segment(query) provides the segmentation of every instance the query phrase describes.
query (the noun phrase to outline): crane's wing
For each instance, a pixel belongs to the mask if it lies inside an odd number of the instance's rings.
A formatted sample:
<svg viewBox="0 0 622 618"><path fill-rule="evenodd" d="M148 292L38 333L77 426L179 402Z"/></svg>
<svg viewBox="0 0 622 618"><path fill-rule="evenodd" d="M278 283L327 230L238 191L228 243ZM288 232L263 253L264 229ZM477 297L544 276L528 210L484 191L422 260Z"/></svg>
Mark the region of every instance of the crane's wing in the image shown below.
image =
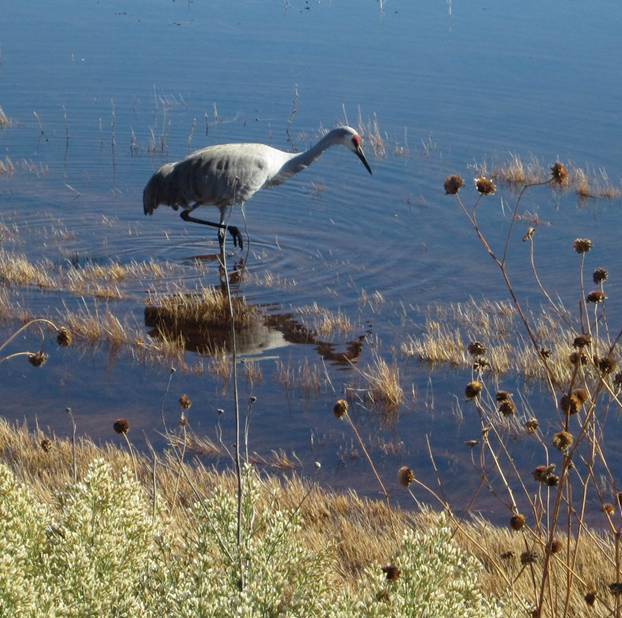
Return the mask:
<svg viewBox="0 0 622 618"><path fill-rule="evenodd" d="M259 144L228 144L210 147L195 152L182 161L175 164L175 168L171 179L178 191L180 197L179 205L198 203L224 206L247 201L260 189L265 186L281 167L281 151Z"/></svg>

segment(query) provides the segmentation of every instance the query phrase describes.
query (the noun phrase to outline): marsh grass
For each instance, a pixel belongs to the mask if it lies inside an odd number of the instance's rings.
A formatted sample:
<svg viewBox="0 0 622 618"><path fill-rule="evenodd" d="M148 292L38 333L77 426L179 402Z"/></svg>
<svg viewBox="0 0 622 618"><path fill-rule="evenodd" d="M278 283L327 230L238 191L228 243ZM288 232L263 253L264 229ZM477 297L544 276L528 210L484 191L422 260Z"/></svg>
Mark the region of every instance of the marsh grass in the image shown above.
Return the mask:
<svg viewBox="0 0 622 618"><path fill-rule="evenodd" d="M341 311L332 311L320 306L316 303L296 308L296 312L304 318L310 328L320 337L328 337L337 333L342 334L346 334L350 333L354 330L354 326L347 315Z"/></svg>
<svg viewBox="0 0 622 618"><path fill-rule="evenodd" d="M399 409L405 401L405 397L403 389L400 382L400 370L397 362L387 363L379 354L375 353L371 362L363 370L353 366L356 372L365 382L366 386L362 389L368 402L373 405L378 406L388 411L394 411ZM360 389L355 389L350 392L360 392Z"/></svg>
<svg viewBox="0 0 622 618"><path fill-rule="evenodd" d="M319 364L310 362L306 357L302 362L293 367L290 362L287 364L280 360L276 360L276 378L281 387L287 391L299 391L303 397L307 399L321 392L322 388L326 383L326 375L323 369Z"/></svg>
<svg viewBox="0 0 622 618"><path fill-rule="evenodd" d="M517 154L510 153L509 161L490 166L485 162L473 166L479 176L491 177L496 181L519 187L545 183L550 176L550 169L534 157L526 159ZM572 191L581 199L608 199L614 200L622 198L622 186L612 183L605 169L591 170L569 163L568 167L569 177L560 187L565 190Z"/></svg>

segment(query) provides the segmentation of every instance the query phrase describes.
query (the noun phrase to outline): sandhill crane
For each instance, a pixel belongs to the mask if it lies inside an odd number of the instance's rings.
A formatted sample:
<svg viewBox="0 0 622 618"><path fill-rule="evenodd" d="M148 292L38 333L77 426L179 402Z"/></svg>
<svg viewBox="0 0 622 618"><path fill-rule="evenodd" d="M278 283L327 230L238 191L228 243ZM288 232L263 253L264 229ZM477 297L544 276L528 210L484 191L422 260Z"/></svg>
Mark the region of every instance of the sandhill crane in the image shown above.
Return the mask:
<svg viewBox="0 0 622 618"><path fill-rule="evenodd" d="M277 185L306 168L331 146L341 145L354 152L371 175L372 171L363 152L361 136L351 127L343 126L329 132L305 153L288 153L260 143L237 143L211 146L194 152L181 161L165 164L151 177L143 192L144 213L151 215L160 204L171 206L175 210L182 209L181 218L187 221L203 224L218 228L219 241L222 250L226 231L230 233L236 246L243 247L242 236L238 228L224 223L228 208L235 204L244 204L260 189ZM216 223L192 217L190 213L203 205L215 205L220 211L220 222Z"/></svg>

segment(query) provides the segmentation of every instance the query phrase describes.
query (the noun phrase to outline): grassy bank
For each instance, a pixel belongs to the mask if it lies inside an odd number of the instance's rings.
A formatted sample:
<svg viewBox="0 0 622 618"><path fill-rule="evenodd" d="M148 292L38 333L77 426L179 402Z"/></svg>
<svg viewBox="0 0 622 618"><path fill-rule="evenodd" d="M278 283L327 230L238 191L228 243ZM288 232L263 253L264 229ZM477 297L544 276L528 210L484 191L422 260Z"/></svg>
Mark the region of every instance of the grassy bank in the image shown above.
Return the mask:
<svg viewBox="0 0 622 618"><path fill-rule="evenodd" d="M0 534L5 568L0 569L0 601L4 615L63 615L151 615L165 611L180 615L227 615L236 606L245 615L373 615L454 616L528 615L530 599L546 548L526 544L525 535L482 522L461 522L426 511L414 513L390 507L383 502L362 499L355 494L337 495L295 478L284 481L246 471L249 490L242 509L247 541L238 555L235 540L235 476L183 463L176 448L149 456L129 451L126 441L100 446L85 438L73 441L0 421ZM607 602L608 565L597 559L592 546L608 542L589 530L582 541L574 569L579 585L573 586L569 615L582 616L588 608L583 594L594 590L598 594L590 615L608 615ZM552 569L553 600L558 580L565 578L564 559L554 559ZM245 592L238 592L239 560L244 560Z"/></svg>

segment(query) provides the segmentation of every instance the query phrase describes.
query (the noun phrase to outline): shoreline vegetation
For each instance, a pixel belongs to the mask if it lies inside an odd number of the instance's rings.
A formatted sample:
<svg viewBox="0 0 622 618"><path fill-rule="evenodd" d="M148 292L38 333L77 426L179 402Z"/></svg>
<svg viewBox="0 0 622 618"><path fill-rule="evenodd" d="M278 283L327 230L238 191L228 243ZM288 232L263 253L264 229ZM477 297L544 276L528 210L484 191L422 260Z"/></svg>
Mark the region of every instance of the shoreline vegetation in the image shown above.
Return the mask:
<svg viewBox="0 0 622 618"><path fill-rule="evenodd" d="M97 445L88 438L60 438L40 428L0 421L0 537L4 539L3 561L7 569L0 569L0 606L26 609L24 616L44 610L46 601L67 603L67 616L89 611L106 612L115 607L152 615L165 606L163 589L170 585L167 610L190 616L193 610L213 611L217 604L210 595L222 595L222 602L233 603L236 596L225 551L201 536L218 538L230 552L236 541L230 538L235 511L235 474L206 468L195 461L183 461L184 426L177 429L167 451L142 455L131 446L129 423L115 423L120 442ZM339 495L293 475L285 479L263 474L252 479L252 493L253 531L257 536L253 559L259 564L267 557L259 539L280 521L282 537L273 541L276 561L267 565L292 579L294 570L315 582L298 581L300 594L310 594L318 615L369 616L426 615L426 607L440 616L525 616L532 587L529 571L540 573L545 547L526 549L522 534L476 519L455 523L424 507L416 512L388 506L386 502L360 498L353 492ZM574 569L578 582L570 598L570 616L583 616L590 607L583 596L593 591L601 598L611 597L605 585L609 565L599 559L596 545L614 552L614 546L600 533L588 529L580 542ZM309 615L289 588L293 580L275 583L273 606L279 615ZM55 561L79 558L82 564L64 564L69 571L67 588L46 599L40 586L54 579L54 572L34 573L29 568L53 569ZM200 583L186 560L219 568L215 583L208 572ZM159 567L173 580L152 582L148 597L138 595L131 601L123 595L136 595L144 577L165 577ZM156 566L157 561L183 564L193 585L185 588L171 564ZM254 603L269 603L260 587L248 593ZM609 615L597 600L589 615ZM561 563L552 565L555 580L565 577ZM150 553L149 557L136 545L138 535ZM208 509L211 520L202 520L203 508ZM214 496L223 509L215 509ZM38 527L32 518L41 517ZM333 597L329 591L342 591Z"/></svg>

